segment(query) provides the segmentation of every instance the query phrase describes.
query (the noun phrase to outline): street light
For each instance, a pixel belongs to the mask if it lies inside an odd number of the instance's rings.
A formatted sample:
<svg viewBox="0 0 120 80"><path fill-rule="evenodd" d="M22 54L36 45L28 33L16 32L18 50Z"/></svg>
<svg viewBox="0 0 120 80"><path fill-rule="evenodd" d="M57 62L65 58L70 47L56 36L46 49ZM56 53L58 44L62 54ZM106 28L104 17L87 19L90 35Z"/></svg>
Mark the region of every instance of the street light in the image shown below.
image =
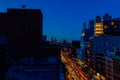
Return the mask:
<svg viewBox="0 0 120 80"><path fill-rule="evenodd" d="M100 75L101 74L97 73L97 76L100 77Z"/></svg>

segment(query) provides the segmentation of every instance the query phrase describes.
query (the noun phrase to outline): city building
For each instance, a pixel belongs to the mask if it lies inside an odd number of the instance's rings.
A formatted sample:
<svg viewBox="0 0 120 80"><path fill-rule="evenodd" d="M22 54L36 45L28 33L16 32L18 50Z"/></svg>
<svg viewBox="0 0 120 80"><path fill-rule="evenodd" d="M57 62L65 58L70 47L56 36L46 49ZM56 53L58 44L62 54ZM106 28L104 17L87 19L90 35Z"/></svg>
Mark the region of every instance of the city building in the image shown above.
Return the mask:
<svg viewBox="0 0 120 80"><path fill-rule="evenodd" d="M73 40L71 43L71 55L72 55L77 58L79 54L80 43L81 42L77 40Z"/></svg>
<svg viewBox="0 0 120 80"><path fill-rule="evenodd" d="M102 35L107 36L109 35L110 36L115 36L120 35L120 18L112 18L112 16L110 16L107 12L103 17L102 19L100 16L96 16L95 23L94 31L94 35L99 36L104 36Z"/></svg>
<svg viewBox="0 0 120 80"><path fill-rule="evenodd" d="M113 36L120 35L120 18L112 18L109 14L105 14L103 17L103 22L102 20L104 30L102 31L104 31L104 35L112 35Z"/></svg>
<svg viewBox="0 0 120 80"><path fill-rule="evenodd" d="M99 35L103 35L104 34L103 29L103 24L100 16L96 16L96 20L94 30L94 35L97 35L95 36Z"/></svg>
<svg viewBox="0 0 120 80"><path fill-rule="evenodd" d="M120 36L94 36L94 44L95 42L94 47L94 52L99 54L102 53L106 54L107 51L114 52L116 53L120 51L120 39L119 41L120 37Z"/></svg>
<svg viewBox="0 0 120 80"><path fill-rule="evenodd" d="M106 70L105 65L105 55L101 53L102 54L96 54L95 69L95 71L99 73L100 75L104 75L105 77L105 68Z"/></svg>
<svg viewBox="0 0 120 80"><path fill-rule="evenodd" d="M105 70L104 72L105 68L105 56L108 56L106 54L108 53L106 52L111 52L118 53L120 49L120 40L119 42L120 38L119 36L94 36L94 45L93 43L94 51L93 49L94 55L94 61L96 68L97 71L104 75L105 75Z"/></svg>
<svg viewBox="0 0 120 80"><path fill-rule="evenodd" d="M83 54L81 58L83 61L83 62L87 64L90 70L95 71L99 73L101 77L105 77L105 76L111 80L119 80L118 76L115 77L115 67L113 66L117 65L117 67L118 69L118 64L116 64L115 59L116 60L119 61L117 57L112 58L107 55L108 52L112 53L116 53L113 55L118 56L120 56L120 27L119 29L120 25L120 18L112 18L112 16L107 13L107 15L106 13L103 17L99 16L96 16L95 21L92 22L90 21L89 20L89 24L91 23L91 28L89 27L90 25L88 25L88 28L86 28L86 24L83 25L83 27L81 39L81 53ZM118 71L116 75L119 75ZM113 70L111 71L108 70ZM116 62L118 63L120 62Z"/></svg>
<svg viewBox="0 0 120 80"><path fill-rule="evenodd" d="M120 68L120 56L116 55L115 54L115 53L108 52L108 54L105 58L106 62L105 60L106 65L105 63L106 71L106 75L107 79L114 80L119 80L120 78L119 74L120 76L120 72L118 71L120 71L119 66Z"/></svg>
<svg viewBox="0 0 120 80"><path fill-rule="evenodd" d="M7 37L8 39L8 55L9 57L13 57L17 59L22 58L20 57L29 56L27 55L31 56L33 52L37 51L39 48L42 42L42 32L43 16L41 10L37 9L27 9L23 8L25 9L7 9L7 12L5 13L0 13L0 23L1 21L0 27L1 25L0 30L0 35L3 35Z"/></svg>
<svg viewBox="0 0 120 80"><path fill-rule="evenodd" d="M83 27L81 39L81 43L80 54L80 58L85 64L89 65L90 68L90 66L93 67L93 64L92 59L94 58L90 58L93 56L92 49L93 51L92 45L93 47L92 42L91 36L95 35L94 34L94 20L90 20L88 26L88 28L86 28L86 23L83 24Z"/></svg>
<svg viewBox="0 0 120 80"><path fill-rule="evenodd" d="M24 65L22 61L22 64L18 63L22 66L14 66L10 69L9 69L7 74L6 79L12 79L16 80L21 79L29 80L34 79L38 80L39 79L43 79L50 80L48 79L55 80L60 80L60 66L56 58L57 57L51 57L47 58L44 58L43 61L40 62L36 61L32 61L32 66L29 65L31 64L24 63ZM24 60L23 60L24 62L26 61ZM20 76L22 75L23 77ZM27 66L28 65L30 66Z"/></svg>
<svg viewBox="0 0 120 80"><path fill-rule="evenodd" d="M46 46L41 46L39 50L33 55L35 57L33 58L28 57L20 59L18 63L14 63L16 64L14 65L8 70L7 74L6 79L12 79L16 80L21 79L27 80L36 79L36 80L41 79L50 80L48 79L53 80L64 80L63 65L63 64L60 59L61 59L61 48L60 46L44 45Z"/></svg>
<svg viewBox="0 0 120 80"><path fill-rule="evenodd" d="M2 72L3 72L5 76L4 78L12 80L24 79L25 80L31 80L36 79L36 80L40 79L51 80L64 80L62 63L60 62L61 56L60 58L61 52L61 46L56 44L51 44L51 42L47 41L47 37L42 35L42 27L43 15L40 9L29 9L23 8L25 9L7 9L7 12L5 13L0 13L0 20L1 24L0 31L0 36L5 36L0 38L0 52L1 50L0 58L2 62L0 64L3 65L3 66L0 66L0 71L1 69L0 77ZM4 67L2 67L6 65L7 69Z"/></svg>

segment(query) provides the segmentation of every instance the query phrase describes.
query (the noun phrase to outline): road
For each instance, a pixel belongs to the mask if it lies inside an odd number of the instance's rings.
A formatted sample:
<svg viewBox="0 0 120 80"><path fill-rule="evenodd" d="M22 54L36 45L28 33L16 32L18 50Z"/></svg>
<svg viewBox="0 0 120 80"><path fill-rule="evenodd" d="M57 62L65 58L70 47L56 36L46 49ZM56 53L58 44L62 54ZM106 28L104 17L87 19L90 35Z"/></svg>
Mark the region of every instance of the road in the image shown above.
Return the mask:
<svg viewBox="0 0 120 80"><path fill-rule="evenodd" d="M65 66L69 67L68 66L70 67L67 69L70 74L68 75L73 76L71 73L76 73L74 75L74 79L73 80L88 80L87 75L86 77L85 73L83 73L81 69L77 66L67 54L66 52L61 52L61 56L62 60L65 64L68 64ZM68 79L72 80L72 78L71 77ZM71 70L72 70L72 71L71 72Z"/></svg>
<svg viewBox="0 0 120 80"><path fill-rule="evenodd" d="M88 69L88 66L79 59L74 57L70 57L68 52L66 51L68 50L61 50L61 55L62 61L66 64L67 70L70 74L69 75L69 76L74 76L74 79L73 79L70 77L69 80L101 80L99 79L106 80L106 78L102 75L95 71L94 69L90 68L91 70ZM71 73L76 73L74 75ZM69 65L69 69L68 67Z"/></svg>

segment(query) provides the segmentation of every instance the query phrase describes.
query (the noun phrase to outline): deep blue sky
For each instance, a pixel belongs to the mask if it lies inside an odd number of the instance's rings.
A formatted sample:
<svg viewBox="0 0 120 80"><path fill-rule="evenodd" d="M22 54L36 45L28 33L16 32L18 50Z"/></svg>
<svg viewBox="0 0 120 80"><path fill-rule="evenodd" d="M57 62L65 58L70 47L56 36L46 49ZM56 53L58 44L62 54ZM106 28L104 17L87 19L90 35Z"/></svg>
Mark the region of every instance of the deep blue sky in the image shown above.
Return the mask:
<svg viewBox="0 0 120 80"><path fill-rule="evenodd" d="M44 17L43 22L43 34L48 36L48 38L53 37L51 36L58 38L56 39L61 39L76 40L80 40L82 26L83 22L87 22L91 19L93 19L98 15L102 16L106 13L110 13L113 17L120 17L120 0L0 0L0 12L5 11L6 11L7 8L21 8L22 3L27 5L27 8L33 8L41 9L43 13Z"/></svg>

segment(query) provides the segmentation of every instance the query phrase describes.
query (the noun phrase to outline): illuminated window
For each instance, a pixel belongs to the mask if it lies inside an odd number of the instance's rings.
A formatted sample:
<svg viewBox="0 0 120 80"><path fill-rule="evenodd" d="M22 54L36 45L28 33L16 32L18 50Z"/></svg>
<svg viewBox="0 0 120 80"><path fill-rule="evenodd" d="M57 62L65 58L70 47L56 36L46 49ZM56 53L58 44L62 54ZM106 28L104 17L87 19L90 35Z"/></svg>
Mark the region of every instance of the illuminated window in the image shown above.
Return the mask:
<svg viewBox="0 0 120 80"><path fill-rule="evenodd" d="M101 28L97 28L94 30L104 30Z"/></svg>
<svg viewBox="0 0 120 80"><path fill-rule="evenodd" d="M83 31L82 36L85 36L85 33Z"/></svg>
<svg viewBox="0 0 120 80"><path fill-rule="evenodd" d="M103 25L100 23L96 23L96 27L101 27Z"/></svg>
<svg viewBox="0 0 120 80"><path fill-rule="evenodd" d="M87 49L87 54L90 55L90 51L88 50Z"/></svg>
<svg viewBox="0 0 120 80"><path fill-rule="evenodd" d="M112 25L114 25L116 23L112 21L111 24Z"/></svg>
<svg viewBox="0 0 120 80"><path fill-rule="evenodd" d="M104 29L107 29L109 27L106 25L105 24Z"/></svg>
<svg viewBox="0 0 120 80"><path fill-rule="evenodd" d="M88 62L90 62L90 59L88 57Z"/></svg>
<svg viewBox="0 0 120 80"><path fill-rule="evenodd" d="M115 24L114 28L116 29L117 27Z"/></svg>
<svg viewBox="0 0 120 80"><path fill-rule="evenodd" d="M103 24L101 23L96 23L95 28L95 35L102 35L103 33Z"/></svg>
<svg viewBox="0 0 120 80"><path fill-rule="evenodd" d="M103 31L96 31L95 33L96 35L99 34L103 34Z"/></svg>

